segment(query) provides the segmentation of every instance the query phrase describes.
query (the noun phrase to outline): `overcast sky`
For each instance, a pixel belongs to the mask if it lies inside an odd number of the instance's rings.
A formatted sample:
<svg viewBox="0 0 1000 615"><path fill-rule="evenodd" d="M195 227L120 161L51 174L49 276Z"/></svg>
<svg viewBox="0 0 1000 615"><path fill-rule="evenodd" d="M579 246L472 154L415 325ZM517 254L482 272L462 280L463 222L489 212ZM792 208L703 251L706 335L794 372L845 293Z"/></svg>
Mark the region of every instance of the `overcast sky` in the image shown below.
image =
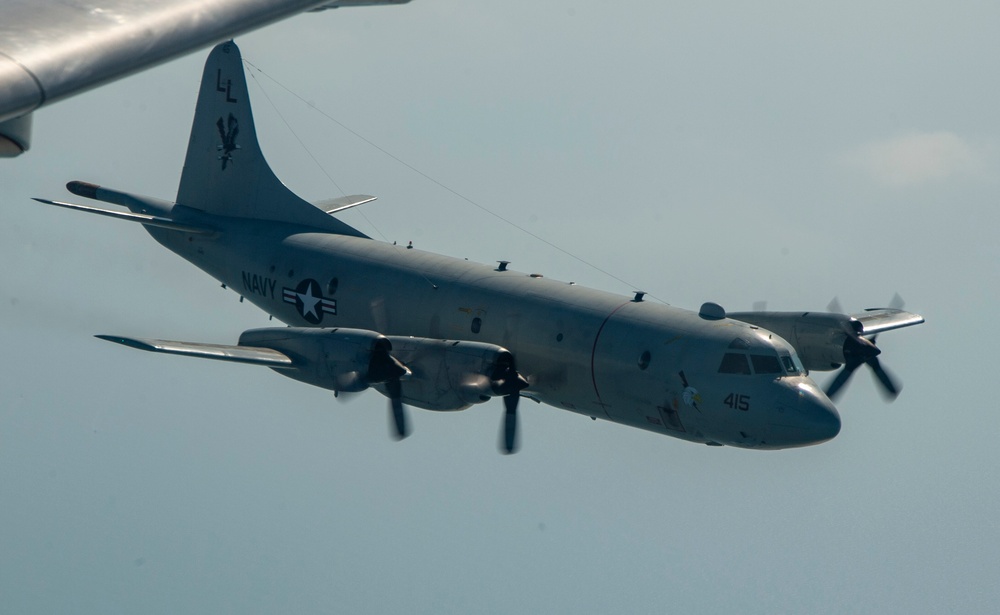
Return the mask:
<svg viewBox="0 0 1000 615"><path fill-rule="evenodd" d="M897 291L928 323L879 337L883 363L906 384L896 403L884 404L867 374L860 370L839 402L843 431L820 447L767 452L703 446L522 402L522 451L508 458L496 452L502 405L499 400L459 413L411 412L414 435L400 443L390 440L385 399L371 391L347 402L264 369L141 353L93 339L99 332L232 344L246 328L269 325L266 315L154 242L136 225L33 204L30 196L75 200L62 186L73 178L168 199L175 196L206 50L37 112L33 149L20 159L0 161L0 609L14 613L306 613L639 612L982 613L1000 602L1000 490L995 361L1000 141L1000 6L987 2L698 3L565 1L452 2L415 0L408 5L305 14L236 40L255 70L249 85L263 149L281 179L308 200L365 192L380 199L342 217L368 234L482 262L510 259L514 267L625 294L637 287L682 308L714 300L728 309L823 310L835 296L848 311L887 304ZM481 211L457 193L625 281L615 280ZM394 157L346 131L338 121Z"/></svg>

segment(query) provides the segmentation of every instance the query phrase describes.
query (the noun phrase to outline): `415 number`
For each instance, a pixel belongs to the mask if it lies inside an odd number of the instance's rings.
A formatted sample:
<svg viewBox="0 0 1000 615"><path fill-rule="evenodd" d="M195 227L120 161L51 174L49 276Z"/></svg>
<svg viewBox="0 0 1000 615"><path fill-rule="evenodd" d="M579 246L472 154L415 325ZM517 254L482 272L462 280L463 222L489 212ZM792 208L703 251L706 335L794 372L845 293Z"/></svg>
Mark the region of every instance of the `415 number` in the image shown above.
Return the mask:
<svg viewBox="0 0 1000 615"><path fill-rule="evenodd" d="M750 395L731 393L724 399L724 404L735 410L748 411L750 407Z"/></svg>

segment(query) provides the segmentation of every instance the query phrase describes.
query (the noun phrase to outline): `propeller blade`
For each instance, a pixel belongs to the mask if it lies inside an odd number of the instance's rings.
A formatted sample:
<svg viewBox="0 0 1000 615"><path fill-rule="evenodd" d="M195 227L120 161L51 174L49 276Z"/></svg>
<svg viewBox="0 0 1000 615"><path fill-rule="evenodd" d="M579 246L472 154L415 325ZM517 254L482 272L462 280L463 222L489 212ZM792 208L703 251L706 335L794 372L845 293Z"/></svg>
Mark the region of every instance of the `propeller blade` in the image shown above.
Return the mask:
<svg viewBox="0 0 1000 615"><path fill-rule="evenodd" d="M830 399L834 399L842 388L849 380L855 371L861 364L860 362L853 362L853 361L846 364L827 388L826 394Z"/></svg>
<svg viewBox="0 0 1000 615"><path fill-rule="evenodd" d="M878 357L882 352L876 345L877 335L869 339L855 335L847 338L844 344L845 366L826 390L827 396L833 399L848 381L855 370L862 364L867 364L871 370L877 382L881 385L879 390L888 401L892 401L898 396L901 386L897 380L889 374L881 364Z"/></svg>
<svg viewBox="0 0 1000 615"><path fill-rule="evenodd" d="M827 307L828 312L835 313L844 313L838 297L835 296L830 302Z"/></svg>
<svg viewBox="0 0 1000 615"><path fill-rule="evenodd" d="M898 396L901 389L901 384L899 384L898 379L893 378L881 365L877 357L874 357L867 362L877 380L881 385L883 394L888 401L892 401Z"/></svg>
<svg viewBox="0 0 1000 615"><path fill-rule="evenodd" d="M519 393L513 393L503 397L505 411L503 425L501 453L510 454L517 452L519 448L519 436L517 416L517 409L519 398Z"/></svg>
<svg viewBox="0 0 1000 615"><path fill-rule="evenodd" d="M401 385L399 379L395 379L386 381L385 385L389 398L391 416L395 430L394 437L398 440L405 438L409 435L408 422L406 414L401 398Z"/></svg>

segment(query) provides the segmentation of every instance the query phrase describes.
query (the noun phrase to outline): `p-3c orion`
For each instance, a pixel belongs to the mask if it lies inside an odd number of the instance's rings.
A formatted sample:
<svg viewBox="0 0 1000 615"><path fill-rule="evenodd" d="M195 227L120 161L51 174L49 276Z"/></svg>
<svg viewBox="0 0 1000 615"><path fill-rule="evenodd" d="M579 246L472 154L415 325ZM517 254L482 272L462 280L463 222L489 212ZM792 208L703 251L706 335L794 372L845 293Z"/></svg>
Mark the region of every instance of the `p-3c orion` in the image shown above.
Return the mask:
<svg viewBox="0 0 1000 615"><path fill-rule="evenodd" d="M234 346L102 335L98 337L143 350L268 366L282 375L337 392L359 392L371 387L388 397L393 434L401 438L409 434L405 405L439 411L461 410L500 396L503 400L500 449L508 454L518 448L517 407L522 397L570 411L699 443L775 450L817 444L837 436L842 422L831 400L861 364L868 364L885 392L894 398L900 387L878 362L877 333L923 323L923 318L895 307L868 310L857 314L759 311L727 314L718 304L705 303L697 313L644 299L642 292L627 297L511 270L506 263L485 265L374 240L337 219L337 212L375 199L364 195L341 197L316 206L297 197L275 177L258 146L240 53L233 41L216 46L207 59L176 202L170 202L76 181L66 186L73 194L123 207L116 209L37 199L46 203L141 223L153 238L289 326L246 330ZM809 377L809 372L837 369L844 366L825 392Z"/></svg>

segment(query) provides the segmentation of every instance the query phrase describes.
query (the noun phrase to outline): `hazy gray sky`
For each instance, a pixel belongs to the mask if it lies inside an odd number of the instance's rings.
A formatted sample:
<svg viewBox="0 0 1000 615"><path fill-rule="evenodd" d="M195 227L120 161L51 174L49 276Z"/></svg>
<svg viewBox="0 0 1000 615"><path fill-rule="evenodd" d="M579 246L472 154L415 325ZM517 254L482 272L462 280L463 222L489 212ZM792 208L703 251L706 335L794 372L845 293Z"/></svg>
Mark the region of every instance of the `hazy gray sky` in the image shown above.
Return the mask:
<svg viewBox="0 0 1000 615"><path fill-rule="evenodd" d="M844 426L837 439L816 447L772 453L700 446L528 403L521 404L523 448L512 458L497 454L500 401L457 413L411 412L414 434L400 444L390 440L385 399L371 391L347 403L266 370L133 352L90 337L102 333L233 343L245 328L268 325L267 316L160 247L135 225L31 204L29 196L70 199L63 184L74 178L169 199L176 193L205 51L44 109L36 115L33 151L0 164L0 379L0 610L13 613L602 612L987 613L1000 599L999 412L994 398L998 247L1000 6L989 2L696 3L566 1L469 3L416 0L406 6L303 15L237 40L245 58L264 71L249 83L263 149L280 177L306 199L361 192L381 198L343 217L366 232L477 261L512 260L515 268L624 293L637 286L675 305L693 308L710 299L736 311L765 299L771 309L822 310L835 295L848 310L885 304L898 291L927 324L879 337L884 362L906 385L897 402L887 406L861 371L839 404ZM317 109L465 196L629 282L622 284L499 222L346 132Z"/></svg>

